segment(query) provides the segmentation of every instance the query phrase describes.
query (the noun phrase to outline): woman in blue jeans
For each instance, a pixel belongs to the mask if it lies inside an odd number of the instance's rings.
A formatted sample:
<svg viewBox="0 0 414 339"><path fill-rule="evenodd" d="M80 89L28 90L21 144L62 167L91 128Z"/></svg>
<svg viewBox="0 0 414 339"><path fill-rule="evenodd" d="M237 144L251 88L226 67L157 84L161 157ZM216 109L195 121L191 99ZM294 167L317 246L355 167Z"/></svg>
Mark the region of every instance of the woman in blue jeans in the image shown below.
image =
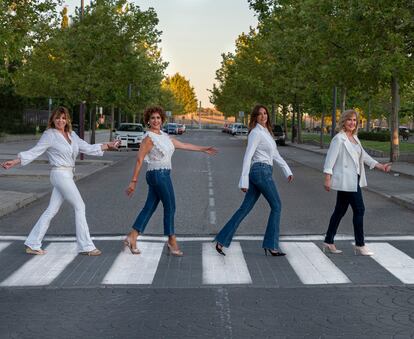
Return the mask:
<svg viewBox="0 0 414 339"><path fill-rule="evenodd" d="M132 254L140 254L140 250L137 247L137 239L139 235L143 233L150 218L156 209L160 201L163 203L164 211L164 235L168 236L167 248L170 254L177 256L182 256L183 252L179 249L176 239L174 227L175 199L173 187L170 176L171 168L171 158L175 149L179 149L203 152L212 155L217 153L216 149L209 146L205 147L181 142L161 131L161 128L166 119L166 115L162 107L155 106L147 108L144 114L144 121L149 127L145 137L142 142L137 157L132 179L126 191L128 196L132 196L136 188L137 181L144 159L147 163L146 179L148 186L148 196L145 204L132 227L132 229L125 238L124 243L130 250Z"/></svg>
<svg viewBox="0 0 414 339"><path fill-rule="evenodd" d="M286 254L279 250L279 229L281 210L281 202L274 182L272 176L272 166L274 161L281 167L289 183L294 179L291 171L285 160L281 157L277 149L273 136L268 110L264 105L256 105L252 112L249 124L249 130L248 143L243 162L242 174L239 183L239 188L246 193L243 203L215 238L216 244L216 251L220 254L224 256L223 247L229 247L235 232L242 220L246 217L253 207L262 193L269 204L271 209L262 246L267 256L268 251L273 256L283 256Z"/></svg>
<svg viewBox="0 0 414 339"><path fill-rule="evenodd" d="M324 243L322 248L324 252L328 252L334 254L339 254L343 252L335 247L334 239L341 220L350 205L353 211L353 221L355 241L354 253L359 255L370 256L374 254L365 244L364 240L363 221L365 209L361 189L361 187L367 186L364 164L368 165L370 169L376 168L385 172L389 172L391 168L391 163L381 164L367 154L363 148L357 136L358 128L358 113L354 110L350 109L343 112L340 119L338 126L339 131L332 140L327 154L324 166L324 172L325 176L324 185L325 190L329 191L332 189L337 191L337 198L335 208L330 220Z"/></svg>

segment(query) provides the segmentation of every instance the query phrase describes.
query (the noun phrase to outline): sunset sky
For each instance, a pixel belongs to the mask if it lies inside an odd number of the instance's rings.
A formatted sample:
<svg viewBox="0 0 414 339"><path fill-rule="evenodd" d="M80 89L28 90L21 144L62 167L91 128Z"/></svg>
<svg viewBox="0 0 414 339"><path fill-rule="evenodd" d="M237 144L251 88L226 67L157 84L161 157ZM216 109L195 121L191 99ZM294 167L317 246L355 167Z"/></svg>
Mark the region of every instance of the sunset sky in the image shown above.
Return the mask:
<svg viewBox="0 0 414 339"><path fill-rule="evenodd" d="M249 26L256 26L257 22L253 12L249 9L247 0L137 0L133 2L145 10L149 7L153 7L157 13L160 22L158 28L163 32L161 44L163 59L170 62L166 72L169 76L178 72L187 78L195 89L198 100L201 100L203 107L211 107L208 89L212 88L215 76L215 71L220 67L221 53L234 51L234 42L238 35L249 30ZM64 3L69 7L69 13L73 13L76 6L80 6L80 0L68 0ZM90 2L85 0L85 6Z"/></svg>

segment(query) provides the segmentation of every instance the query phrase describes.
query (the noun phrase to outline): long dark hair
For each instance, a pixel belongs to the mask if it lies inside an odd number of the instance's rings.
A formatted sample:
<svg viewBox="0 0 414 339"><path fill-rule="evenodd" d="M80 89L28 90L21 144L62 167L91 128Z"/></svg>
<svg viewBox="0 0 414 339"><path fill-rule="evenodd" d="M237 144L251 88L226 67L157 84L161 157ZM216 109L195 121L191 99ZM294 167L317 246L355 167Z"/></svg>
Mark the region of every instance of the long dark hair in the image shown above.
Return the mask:
<svg viewBox="0 0 414 339"><path fill-rule="evenodd" d="M249 134L251 130L256 127L257 123L257 117L259 114L260 109L263 108L266 112L268 118L266 123L266 127L271 135L273 135L272 128L270 120L269 112L266 106L259 104L253 108L253 109L251 113L249 125Z"/></svg>

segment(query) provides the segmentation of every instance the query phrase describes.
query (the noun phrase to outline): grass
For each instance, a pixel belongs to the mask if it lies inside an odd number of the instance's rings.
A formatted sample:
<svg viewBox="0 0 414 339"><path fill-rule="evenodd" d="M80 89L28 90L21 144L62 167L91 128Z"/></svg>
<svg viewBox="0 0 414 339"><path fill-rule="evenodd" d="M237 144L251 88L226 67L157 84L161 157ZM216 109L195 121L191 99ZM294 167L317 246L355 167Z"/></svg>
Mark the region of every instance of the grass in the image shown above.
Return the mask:
<svg viewBox="0 0 414 339"><path fill-rule="evenodd" d="M362 145L366 149L370 149L387 153L389 153L390 149L390 142L385 142L366 140L361 140ZM302 133L302 138L304 143L311 141L319 143L320 135L315 133ZM414 144L406 141L400 141L400 152L405 153L414 152ZM325 144L329 144L331 137L324 134L323 139Z"/></svg>

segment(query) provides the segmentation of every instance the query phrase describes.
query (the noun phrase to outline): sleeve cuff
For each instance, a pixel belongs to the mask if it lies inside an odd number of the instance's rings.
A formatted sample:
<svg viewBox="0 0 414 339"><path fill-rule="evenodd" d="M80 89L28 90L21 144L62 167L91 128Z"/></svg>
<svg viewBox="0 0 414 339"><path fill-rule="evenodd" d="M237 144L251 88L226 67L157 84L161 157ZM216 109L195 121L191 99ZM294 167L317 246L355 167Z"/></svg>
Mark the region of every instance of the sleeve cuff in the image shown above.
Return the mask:
<svg viewBox="0 0 414 339"><path fill-rule="evenodd" d="M327 174L332 175L333 173L332 169L327 169L326 167L323 171L323 173Z"/></svg>
<svg viewBox="0 0 414 339"><path fill-rule="evenodd" d="M249 187L249 177L248 175L245 175L241 176L241 177L239 181L239 189L244 188L248 189Z"/></svg>

